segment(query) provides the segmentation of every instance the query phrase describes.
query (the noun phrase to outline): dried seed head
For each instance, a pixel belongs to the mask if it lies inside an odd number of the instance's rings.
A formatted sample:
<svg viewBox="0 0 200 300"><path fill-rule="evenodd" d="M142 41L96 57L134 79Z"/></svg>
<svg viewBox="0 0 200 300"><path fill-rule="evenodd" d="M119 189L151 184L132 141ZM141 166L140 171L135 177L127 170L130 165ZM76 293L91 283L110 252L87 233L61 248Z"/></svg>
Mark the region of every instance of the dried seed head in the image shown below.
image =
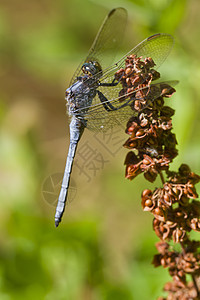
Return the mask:
<svg viewBox="0 0 200 300"><path fill-rule="evenodd" d="M149 189L145 189L142 193L142 197L150 197L152 194L151 190Z"/></svg>
<svg viewBox="0 0 200 300"><path fill-rule="evenodd" d="M127 67L125 71L126 76L127 75L131 75L133 71L132 67Z"/></svg>

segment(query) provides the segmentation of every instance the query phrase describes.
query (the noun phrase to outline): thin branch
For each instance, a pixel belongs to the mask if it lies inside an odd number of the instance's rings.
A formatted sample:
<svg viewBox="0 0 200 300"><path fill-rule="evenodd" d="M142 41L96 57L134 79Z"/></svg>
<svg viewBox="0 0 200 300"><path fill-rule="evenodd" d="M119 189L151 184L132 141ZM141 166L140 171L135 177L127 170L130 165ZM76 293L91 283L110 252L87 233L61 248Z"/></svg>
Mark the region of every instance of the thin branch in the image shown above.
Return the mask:
<svg viewBox="0 0 200 300"><path fill-rule="evenodd" d="M196 279L195 275L192 275L192 277L193 283L197 293L197 298L200 299L200 293L198 285Z"/></svg>
<svg viewBox="0 0 200 300"><path fill-rule="evenodd" d="M160 171L159 173L163 186L165 182L165 181L162 171Z"/></svg>

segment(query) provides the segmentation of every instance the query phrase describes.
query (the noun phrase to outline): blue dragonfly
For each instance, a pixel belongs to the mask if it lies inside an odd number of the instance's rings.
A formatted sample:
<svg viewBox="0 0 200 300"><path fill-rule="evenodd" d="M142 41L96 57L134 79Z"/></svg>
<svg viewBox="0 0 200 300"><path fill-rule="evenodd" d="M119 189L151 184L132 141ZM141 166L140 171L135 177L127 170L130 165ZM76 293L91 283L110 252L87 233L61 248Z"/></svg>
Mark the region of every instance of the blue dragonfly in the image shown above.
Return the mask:
<svg viewBox="0 0 200 300"><path fill-rule="evenodd" d="M156 34L144 40L125 55L120 60L108 67L113 59L122 41L123 36L127 20L127 11L123 8L117 8L110 11L103 23L86 58L80 65L73 76L69 87L66 91L67 110L71 120L69 125L70 133L70 141L65 170L57 205L55 217L55 226L57 227L61 221L65 208L70 180L70 176L75 155L78 143L82 135L85 128L96 131L97 130L105 131L129 118L135 114L131 106L130 100L124 102L120 101L119 93L121 89L121 83L115 79L116 72L125 66L125 60L128 55L136 55L144 58L151 57L155 63L157 68L161 65L168 55L173 45L174 41L171 35L162 33ZM151 100L158 98L161 94L155 93Z"/></svg>

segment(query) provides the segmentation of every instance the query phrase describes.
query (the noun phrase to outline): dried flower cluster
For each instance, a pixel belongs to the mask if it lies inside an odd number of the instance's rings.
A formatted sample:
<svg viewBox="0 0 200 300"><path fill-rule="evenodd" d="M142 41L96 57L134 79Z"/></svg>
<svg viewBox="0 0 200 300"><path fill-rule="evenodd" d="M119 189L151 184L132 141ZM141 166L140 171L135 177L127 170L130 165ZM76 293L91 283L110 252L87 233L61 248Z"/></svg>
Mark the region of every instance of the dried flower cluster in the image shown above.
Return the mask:
<svg viewBox="0 0 200 300"><path fill-rule="evenodd" d="M154 84L152 82L160 77L159 73L152 68L155 66L153 59L149 57L142 60L142 57L137 57L134 55L129 55L125 62L125 68L118 71L115 75L116 80L121 82L122 88L119 94L121 101L129 101L133 111L133 117L128 121L126 132L129 136L128 140L125 142L124 147L134 150L127 154L125 161L126 169L126 178L133 179L142 172L146 180L153 182L159 174L163 186L152 191L148 189L144 190L142 194L142 206L144 211L148 211L152 213L154 217L153 222L153 229L161 241L155 245L159 253L154 256L153 263L155 267L162 266L168 269L173 281L165 284L164 290L169 293L166 298L159 298L160 300L191 299L200 299L200 253L197 251L200 246L200 242L190 240L189 232L193 231L200 231L200 202L196 200L198 196L194 185L200 181L200 176L192 172L187 165L182 164L177 172L173 172L169 171L169 165L178 153L176 146L177 143L175 134L171 133L172 127L172 117L175 111L169 107L164 105L164 98L170 98L176 90L167 83L160 83ZM180 251L175 251L169 242L180 243ZM187 274L191 275L192 281L188 282ZM168 180L164 181L163 171L164 171Z"/></svg>
<svg viewBox="0 0 200 300"><path fill-rule="evenodd" d="M169 164L177 154L176 145L177 144L175 136L171 131L172 127L172 123L171 118L174 114L174 110L167 106L164 106L164 97L170 98L175 91L176 90L166 83L150 84L161 76L159 73L153 69L154 63L151 58L146 58L143 63L140 56L138 59L133 54L126 59L125 69L120 69L116 74L116 79L121 78L121 82L123 87L119 94L122 99L131 99L132 106L133 110L138 112L137 116L133 116L128 122L126 132L130 135L129 139L125 142L124 146L129 149L137 149L139 153L129 152L125 160L126 168L126 176L128 179L132 179L141 173L144 173L145 178L151 182L155 180L160 171L169 169Z"/></svg>

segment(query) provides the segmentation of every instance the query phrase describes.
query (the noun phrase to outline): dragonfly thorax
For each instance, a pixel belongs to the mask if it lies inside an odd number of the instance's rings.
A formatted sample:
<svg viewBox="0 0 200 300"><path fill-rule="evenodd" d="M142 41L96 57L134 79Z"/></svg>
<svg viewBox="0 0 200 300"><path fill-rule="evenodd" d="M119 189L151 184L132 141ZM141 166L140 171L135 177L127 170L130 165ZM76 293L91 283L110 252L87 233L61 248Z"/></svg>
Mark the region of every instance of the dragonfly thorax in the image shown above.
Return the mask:
<svg viewBox="0 0 200 300"><path fill-rule="evenodd" d="M68 112L70 116L75 116L76 118L83 119L85 114L88 110L91 105L92 101L96 94L97 84L96 79L92 77L92 79L89 75L85 74L84 76L78 77L76 82L70 87L66 90L66 96L65 98L67 102L67 106Z"/></svg>

